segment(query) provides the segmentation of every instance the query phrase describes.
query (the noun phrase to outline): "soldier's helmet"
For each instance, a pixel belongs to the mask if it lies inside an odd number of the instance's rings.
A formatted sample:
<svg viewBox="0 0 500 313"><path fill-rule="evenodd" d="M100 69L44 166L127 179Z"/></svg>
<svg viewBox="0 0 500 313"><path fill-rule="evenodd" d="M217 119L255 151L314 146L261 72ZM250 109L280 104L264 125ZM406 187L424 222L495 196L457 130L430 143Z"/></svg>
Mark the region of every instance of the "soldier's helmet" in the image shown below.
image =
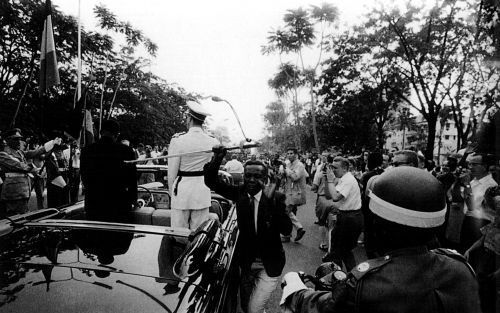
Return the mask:
<svg viewBox="0 0 500 313"><path fill-rule="evenodd" d="M446 211L445 194L444 190L440 182L431 174L424 170L412 167L397 167L390 171L383 174L376 179L375 184L369 196L370 200L369 208L376 215L385 220L401 225L418 228L433 228L438 227L444 223Z"/></svg>

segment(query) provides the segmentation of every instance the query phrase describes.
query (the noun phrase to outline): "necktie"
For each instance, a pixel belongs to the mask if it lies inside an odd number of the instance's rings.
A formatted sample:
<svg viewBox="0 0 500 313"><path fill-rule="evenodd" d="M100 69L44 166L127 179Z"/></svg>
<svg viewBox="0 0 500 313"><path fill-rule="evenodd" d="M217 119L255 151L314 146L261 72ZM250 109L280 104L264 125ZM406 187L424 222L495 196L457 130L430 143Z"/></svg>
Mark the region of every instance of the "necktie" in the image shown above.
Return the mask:
<svg viewBox="0 0 500 313"><path fill-rule="evenodd" d="M257 232L256 228L255 211L255 198L253 196L249 196L249 204L250 208L251 216L252 225L255 231L256 234Z"/></svg>

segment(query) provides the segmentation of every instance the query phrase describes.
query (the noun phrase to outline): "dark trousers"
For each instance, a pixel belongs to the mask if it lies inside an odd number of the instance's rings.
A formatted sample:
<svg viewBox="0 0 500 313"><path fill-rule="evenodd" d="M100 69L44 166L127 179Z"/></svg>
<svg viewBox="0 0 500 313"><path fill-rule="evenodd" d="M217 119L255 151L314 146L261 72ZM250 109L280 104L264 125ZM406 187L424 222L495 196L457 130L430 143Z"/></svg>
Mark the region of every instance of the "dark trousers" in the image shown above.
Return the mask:
<svg viewBox="0 0 500 313"><path fill-rule="evenodd" d="M351 251L357 246L357 241L363 229L363 217L360 209L355 211L340 211L337 217L336 227L332 230L331 237L331 259L337 264L341 266L343 261L345 265L348 272L356 265Z"/></svg>
<svg viewBox="0 0 500 313"><path fill-rule="evenodd" d="M70 203L74 203L78 201L79 190L80 182L80 169L78 168L72 168L70 172L69 182L70 194Z"/></svg>

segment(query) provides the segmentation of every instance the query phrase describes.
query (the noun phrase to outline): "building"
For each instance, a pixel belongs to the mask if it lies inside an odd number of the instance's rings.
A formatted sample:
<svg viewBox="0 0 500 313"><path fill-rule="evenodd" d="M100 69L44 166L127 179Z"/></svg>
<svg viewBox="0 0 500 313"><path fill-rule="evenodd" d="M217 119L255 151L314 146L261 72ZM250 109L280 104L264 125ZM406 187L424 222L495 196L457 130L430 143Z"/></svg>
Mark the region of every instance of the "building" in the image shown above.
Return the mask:
<svg viewBox="0 0 500 313"><path fill-rule="evenodd" d="M398 123L389 124L386 131L386 140L384 148L389 151L393 151L406 149L419 150L424 150L427 142L427 123L422 115L417 115L409 130L407 129L403 131ZM441 123L438 119L436 126L436 135L434 150L434 160L438 162L438 155L440 159L439 163L443 162L449 154L458 152L457 151L458 134L454 119L450 117L441 128ZM463 118L467 120L468 116Z"/></svg>

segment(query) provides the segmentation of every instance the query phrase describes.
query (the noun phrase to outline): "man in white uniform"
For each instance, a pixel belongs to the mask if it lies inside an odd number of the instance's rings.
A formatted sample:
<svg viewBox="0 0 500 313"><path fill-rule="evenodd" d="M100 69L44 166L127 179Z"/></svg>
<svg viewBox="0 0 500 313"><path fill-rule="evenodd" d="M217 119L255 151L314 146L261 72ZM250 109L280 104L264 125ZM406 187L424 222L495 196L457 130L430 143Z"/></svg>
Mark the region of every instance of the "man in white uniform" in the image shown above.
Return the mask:
<svg viewBox="0 0 500 313"><path fill-rule="evenodd" d="M208 219L211 202L211 193L209 188L205 185L203 169L204 165L210 161L213 153L209 152L170 158L168 162L168 178L169 188L171 195L171 226L188 228L194 230L202 223ZM187 101L187 105L189 109L187 119L188 132L174 135L171 140L168 153L169 155L193 152L196 151L211 150L213 146L218 145L219 141L215 138L205 133L202 127L205 117L210 114L197 102L193 101Z"/></svg>

